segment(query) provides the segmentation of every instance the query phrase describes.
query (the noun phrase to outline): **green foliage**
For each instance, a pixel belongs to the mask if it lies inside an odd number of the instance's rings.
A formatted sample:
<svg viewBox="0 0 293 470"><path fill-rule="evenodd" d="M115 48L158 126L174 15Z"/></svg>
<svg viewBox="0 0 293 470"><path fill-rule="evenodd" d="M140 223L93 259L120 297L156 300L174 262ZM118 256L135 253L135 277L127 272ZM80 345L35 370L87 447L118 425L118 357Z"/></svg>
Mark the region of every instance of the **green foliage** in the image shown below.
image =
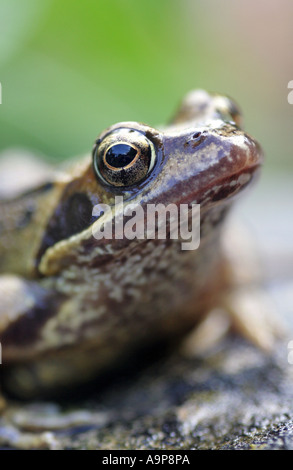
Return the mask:
<svg viewBox="0 0 293 470"><path fill-rule="evenodd" d="M246 10L245 1L191 0L52 0L0 0L0 77L3 93L0 109L0 150L13 146L25 147L57 160L89 151L97 134L107 126L119 121L138 120L155 126L168 120L184 94L192 88L202 88L228 94L235 98L243 107L248 130L263 143L270 160L270 151L273 161L278 152L278 166L282 160L291 162L291 146L288 117L292 111L286 100L286 81L293 77L276 76L281 67L272 69L270 56L266 52L271 46L265 33L268 29L261 9L254 9L255 29L251 29L251 16L242 17ZM288 131L285 136L276 139L287 127ZM274 12L266 21L274 21Z"/></svg>
<svg viewBox="0 0 293 470"><path fill-rule="evenodd" d="M166 119L187 87L181 72L184 59L182 55L185 39L182 35L183 19L181 10L173 0L138 2L134 0L70 1L44 1L40 3L35 0L16 1L1 0L0 8L1 22L5 26L3 43L0 50L1 80L3 88L3 104L0 110L1 148L14 144L31 147L40 150L54 158L70 156L89 150L95 137L105 126L120 120L140 120L155 124Z"/></svg>

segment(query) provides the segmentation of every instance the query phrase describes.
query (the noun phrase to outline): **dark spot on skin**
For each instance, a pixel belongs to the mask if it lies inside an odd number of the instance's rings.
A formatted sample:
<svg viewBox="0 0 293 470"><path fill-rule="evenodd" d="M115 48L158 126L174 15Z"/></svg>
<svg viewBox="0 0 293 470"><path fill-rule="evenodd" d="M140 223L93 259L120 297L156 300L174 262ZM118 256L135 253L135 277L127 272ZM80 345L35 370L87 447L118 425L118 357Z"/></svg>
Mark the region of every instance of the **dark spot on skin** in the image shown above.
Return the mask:
<svg viewBox="0 0 293 470"><path fill-rule="evenodd" d="M88 269L93 269L97 268L101 266L104 266L113 259L113 256L108 254L103 254L105 255L101 255L95 258L87 264Z"/></svg>
<svg viewBox="0 0 293 470"><path fill-rule="evenodd" d="M24 213L21 218L17 223L17 228L22 229L26 227L31 221L35 211L35 207L33 205L30 207L28 207Z"/></svg>
<svg viewBox="0 0 293 470"><path fill-rule="evenodd" d="M218 190L212 197L212 201L217 201L225 199L232 193L235 191L235 187L232 188L229 186L225 187L223 187Z"/></svg>
<svg viewBox="0 0 293 470"><path fill-rule="evenodd" d="M250 170L246 171L248 172L244 172L241 174L249 174L250 178L249 179L246 183L242 184L237 184L233 186L230 186L229 181L227 185L223 185L212 197L211 200L214 202L227 199L230 196L238 192L239 189L243 190L247 186L249 185L252 177L252 174L250 174ZM235 175L234 177L235 179L239 176Z"/></svg>

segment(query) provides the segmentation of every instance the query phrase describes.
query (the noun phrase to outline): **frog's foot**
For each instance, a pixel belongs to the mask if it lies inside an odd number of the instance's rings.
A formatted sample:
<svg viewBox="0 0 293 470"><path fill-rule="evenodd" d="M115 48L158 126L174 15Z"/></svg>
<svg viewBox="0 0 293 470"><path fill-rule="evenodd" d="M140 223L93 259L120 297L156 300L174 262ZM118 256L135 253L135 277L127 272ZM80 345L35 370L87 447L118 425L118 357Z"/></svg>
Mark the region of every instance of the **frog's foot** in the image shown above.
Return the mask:
<svg viewBox="0 0 293 470"><path fill-rule="evenodd" d="M219 344L223 338L227 335L231 324L228 316L223 309L217 308L210 311L204 318L187 336L184 340L180 348L180 352L184 357L189 358L204 355L214 350L215 345Z"/></svg>
<svg viewBox="0 0 293 470"><path fill-rule="evenodd" d="M11 409L9 404L0 393L0 446L20 449L24 450L31 449L57 449L58 445L52 433L50 432L43 432L36 434L29 432L23 432L17 424L10 419Z"/></svg>
<svg viewBox="0 0 293 470"><path fill-rule="evenodd" d="M214 349L217 344L219 344L229 331L235 332L262 350L267 353L271 352L278 338L284 336L285 331L277 316L271 300L267 294L258 288L238 288L228 293L222 301L222 307L209 312L202 322L188 336L184 341L181 348L181 353L186 357L192 357L206 354Z"/></svg>
<svg viewBox="0 0 293 470"><path fill-rule="evenodd" d="M55 439L53 434L50 432L41 433L37 434L29 433L24 433L15 427L10 425L2 425L0 420L0 445L3 446L15 449L24 450L30 450L34 449L43 450L55 450L59 449L58 443Z"/></svg>
<svg viewBox="0 0 293 470"><path fill-rule="evenodd" d="M112 419L109 413L105 411L94 411L87 409L80 409L73 411L64 412L57 404L51 403L35 403L27 405L18 405L10 404L7 408L0 420L0 445L20 449L42 449L57 450L63 447L56 435L61 433L65 436L72 433L75 429L82 430L97 429L108 424Z"/></svg>

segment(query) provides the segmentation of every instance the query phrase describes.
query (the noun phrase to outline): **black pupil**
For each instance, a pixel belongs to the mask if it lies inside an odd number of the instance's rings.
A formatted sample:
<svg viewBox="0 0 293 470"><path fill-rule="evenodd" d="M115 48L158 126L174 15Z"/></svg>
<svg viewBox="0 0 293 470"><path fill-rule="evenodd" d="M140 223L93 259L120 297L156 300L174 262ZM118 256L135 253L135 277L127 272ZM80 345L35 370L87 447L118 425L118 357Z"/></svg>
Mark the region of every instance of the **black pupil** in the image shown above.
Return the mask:
<svg viewBox="0 0 293 470"><path fill-rule="evenodd" d="M125 144L116 144L111 147L106 153L105 159L107 163L113 167L117 168L121 168L126 166L131 163L137 154L137 150L133 147L129 145Z"/></svg>

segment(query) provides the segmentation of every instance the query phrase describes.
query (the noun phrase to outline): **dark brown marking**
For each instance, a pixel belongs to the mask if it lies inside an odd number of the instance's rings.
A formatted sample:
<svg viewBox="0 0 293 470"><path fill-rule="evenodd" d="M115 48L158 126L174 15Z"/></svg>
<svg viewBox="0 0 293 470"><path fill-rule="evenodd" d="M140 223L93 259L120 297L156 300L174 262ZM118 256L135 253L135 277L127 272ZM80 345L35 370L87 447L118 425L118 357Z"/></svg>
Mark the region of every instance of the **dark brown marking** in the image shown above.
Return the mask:
<svg viewBox="0 0 293 470"><path fill-rule="evenodd" d="M30 309L22 316L10 325L4 332L1 337L1 343L5 351L5 346L13 345L18 347L27 346L33 343L38 339L41 328L56 312L59 308L61 304L65 299L65 297L40 288L36 288L36 305Z"/></svg>
<svg viewBox="0 0 293 470"><path fill-rule="evenodd" d="M92 216L93 204L85 193L74 193L67 198L61 201L49 222L36 260L40 260L42 256L48 248L54 245L58 242L66 239L88 228L97 218Z"/></svg>
<svg viewBox="0 0 293 470"><path fill-rule="evenodd" d="M26 208L26 209L19 220L17 222L17 228L22 229L26 227L31 221L35 212L35 204L31 204L30 206Z"/></svg>

